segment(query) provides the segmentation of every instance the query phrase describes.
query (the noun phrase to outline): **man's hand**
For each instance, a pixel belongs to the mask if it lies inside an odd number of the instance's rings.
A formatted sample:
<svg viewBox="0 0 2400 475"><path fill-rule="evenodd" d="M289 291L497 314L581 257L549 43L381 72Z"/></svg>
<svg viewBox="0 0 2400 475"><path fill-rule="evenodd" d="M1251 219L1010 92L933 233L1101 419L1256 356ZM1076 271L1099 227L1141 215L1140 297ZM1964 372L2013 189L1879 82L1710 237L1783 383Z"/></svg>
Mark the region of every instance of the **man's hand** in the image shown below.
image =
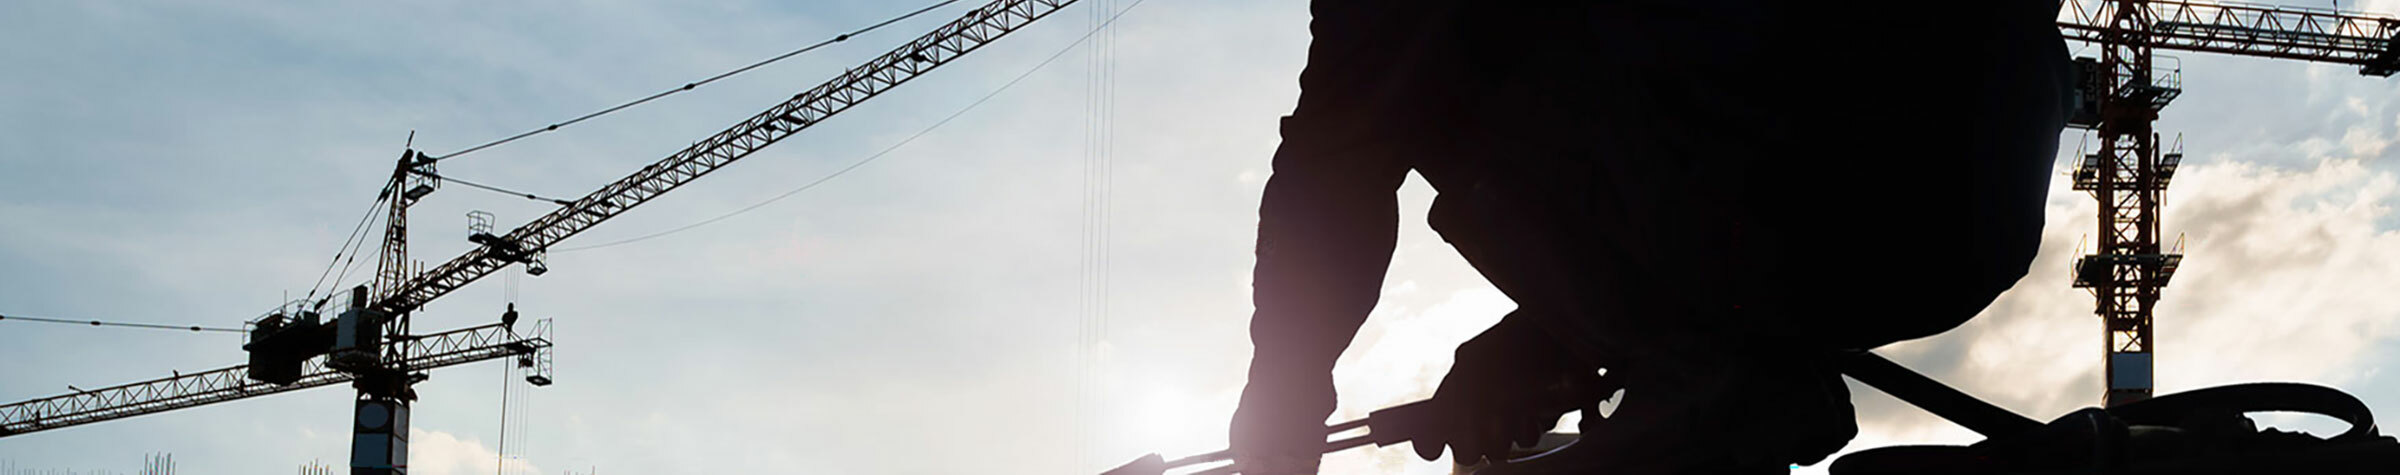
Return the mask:
<svg viewBox="0 0 2400 475"><path fill-rule="evenodd" d="M1452 371L1443 380L1433 399L1434 407L1420 434L1411 438L1419 457L1429 460L1437 459L1446 445L1453 451L1453 462L1465 464L1506 458L1513 445L1532 445L1565 414L1590 405L1614 386L1598 373L1598 368L1583 362L1553 342L1523 318L1515 315L1458 348Z"/></svg>
<svg viewBox="0 0 2400 475"><path fill-rule="evenodd" d="M1451 449L1454 462L1465 464L1506 459L1513 446L1531 446L1556 425L1562 416L1597 402L1582 396L1588 388L1605 386L1606 382L1594 372L1576 371L1554 373L1544 376L1461 373L1453 371L1432 400L1436 408L1424 434L1413 437L1412 443L1419 456L1427 460L1437 459L1445 445Z"/></svg>
<svg viewBox="0 0 2400 475"><path fill-rule="evenodd" d="M1251 379L1244 389L1241 402L1231 421L1230 446L1240 473L1248 475L1314 475L1327 440L1327 427L1324 422L1333 411L1335 395L1330 375L1309 371L1293 372L1274 367L1253 368Z"/></svg>
<svg viewBox="0 0 2400 475"><path fill-rule="evenodd" d="M1311 420L1287 417L1274 417L1244 408L1237 412L1232 422L1231 446L1238 472L1249 475L1314 475L1317 471L1326 435L1325 425Z"/></svg>

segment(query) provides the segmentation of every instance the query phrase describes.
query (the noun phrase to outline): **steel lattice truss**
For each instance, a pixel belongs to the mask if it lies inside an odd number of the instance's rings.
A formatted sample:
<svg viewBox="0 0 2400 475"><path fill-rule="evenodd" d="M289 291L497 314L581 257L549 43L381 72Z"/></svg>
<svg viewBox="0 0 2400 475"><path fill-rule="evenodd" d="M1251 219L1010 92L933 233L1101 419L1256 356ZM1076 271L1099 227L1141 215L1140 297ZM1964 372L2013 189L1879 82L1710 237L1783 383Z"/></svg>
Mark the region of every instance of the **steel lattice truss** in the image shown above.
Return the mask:
<svg viewBox="0 0 2400 475"><path fill-rule="evenodd" d="M1077 1L1073 0L996 0L960 18L735 125L510 232L504 238L516 248L481 247L410 279L395 294L379 296L377 307L396 314L410 310L613 217L739 159L966 54Z"/></svg>
<svg viewBox="0 0 2400 475"><path fill-rule="evenodd" d="M248 366L244 365L33 400L0 406L0 437L181 409L250 397L339 384L353 380L353 375L325 368L323 356L303 362L303 376L292 385L278 385L246 379ZM402 370L416 371L521 355L535 357L540 363L534 368L538 374L548 372L546 353L551 346L549 320L534 322L529 332L517 333L497 323L406 339L411 357L403 362Z"/></svg>
<svg viewBox="0 0 2400 475"><path fill-rule="evenodd" d="M2387 77L2400 69L2400 46L2394 43L2400 35L2400 18L2318 9L2277 6L2176 1L2142 1L2152 23L2146 31L2135 31L2112 25L2122 2L2103 0L2072 0L2065 2L2058 25L2067 38L2103 44L2141 38L2154 48L2359 65L2363 74Z"/></svg>

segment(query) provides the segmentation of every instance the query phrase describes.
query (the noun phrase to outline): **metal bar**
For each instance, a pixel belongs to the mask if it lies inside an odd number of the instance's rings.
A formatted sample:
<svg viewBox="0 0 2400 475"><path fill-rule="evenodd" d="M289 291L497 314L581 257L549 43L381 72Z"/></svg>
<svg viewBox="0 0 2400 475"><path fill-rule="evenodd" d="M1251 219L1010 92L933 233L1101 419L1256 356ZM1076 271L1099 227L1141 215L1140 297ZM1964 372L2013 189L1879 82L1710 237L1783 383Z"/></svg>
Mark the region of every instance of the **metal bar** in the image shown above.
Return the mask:
<svg viewBox="0 0 2400 475"><path fill-rule="evenodd" d="M520 227L504 236L522 252L537 252L837 114L979 48L1077 1L1073 0L994 0L954 21L871 60L767 110L753 116ZM378 296L376 306L397 316L521 259L523 255L486 245L412 278L391 294Z"/></svg>
<svg viewBox="0 0 2400 475"><path fill-rule="evenodd" d="M1362 435L1356 437L1328 442L1322 453L1329 454L1363 446L1374 444L1371 436ZM1240 473L1235 465L1228 464L1194 472L1186 475L1230 475ZM1204 462L1199 462L1186 465L1193 465L1223 460L1229 460L1229 458L1221 458ZM1179 467L1185 465L1175 465Z"/></svg>
<svg viewBox="0 0 2400 475"><path fill-rule="evenodd" d="M20 402L0 407L0 437L112 420L259 396L344 383L353 379L352 375L326 368L323 356L303 362L303 376L294 384L282 385L247 380L247 365L230 367ZM551 346L547 325L537 325L528 334L515 334L498 323L402 339L412 357L401 362L401 368L411 371L444 367L543 351Z"/></svg>
<svg viewBox="0 0 2400 475"><path fill-rule="evenodd" d="M1840 364L1842 373L1858 381L1989 438L1999 438L2038 429L2042 423L1981 400L1916 372L1871 352L1862 352L1843 359Z"/></svg>

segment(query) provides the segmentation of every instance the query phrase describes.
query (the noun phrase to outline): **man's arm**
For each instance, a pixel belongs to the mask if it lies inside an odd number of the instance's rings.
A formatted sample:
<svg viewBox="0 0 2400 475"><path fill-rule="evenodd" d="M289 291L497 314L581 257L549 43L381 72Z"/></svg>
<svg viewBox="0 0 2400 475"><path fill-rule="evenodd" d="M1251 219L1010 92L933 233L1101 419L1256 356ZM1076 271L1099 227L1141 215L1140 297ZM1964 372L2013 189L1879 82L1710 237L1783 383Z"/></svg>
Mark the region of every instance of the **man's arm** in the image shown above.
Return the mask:
<svg viewBox="0 0 2400 475"><path fill-rule="evenodd" d="M1311 459L1324 439L1323 424L1335 407L1331 369L1375 305L1395 245L1398 220L1395 190L1406 179L1407 165L1388 149L1356 138L1364 135L1356 123L1331 123L1304 116L1284 119L1283 136L1262 201L1253 292L1256 309L1250 325L1254 350L1249 376L1234 423L1233 441L1237 452L1306 454Z"/></svg>

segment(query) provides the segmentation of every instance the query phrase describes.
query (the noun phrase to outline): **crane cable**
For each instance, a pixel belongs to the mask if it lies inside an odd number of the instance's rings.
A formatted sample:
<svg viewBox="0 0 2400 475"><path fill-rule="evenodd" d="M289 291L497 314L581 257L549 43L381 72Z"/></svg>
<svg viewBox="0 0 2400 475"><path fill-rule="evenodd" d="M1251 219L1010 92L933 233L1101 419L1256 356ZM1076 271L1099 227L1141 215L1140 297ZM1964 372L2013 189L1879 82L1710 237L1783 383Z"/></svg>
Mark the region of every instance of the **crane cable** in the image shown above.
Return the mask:
<svg viewBox="0 0 2400 475"><path fill-rule="evenodd" d="M572 119L498 140L433 158L437 162L497 146L615 112L737 75L867 33L954 3L958 0L944 0L820 42L678 87ZM386 188L359 221L303 300L312 301L323 286L327 275L338 265L342 269L334 278L336 286L347 276L359 253L353 250L363 250L366 224L390 197L391 186L387 184ZM546 197L425 172L429 177L480 189L568 206L572 201ZM413 144L413 131L409 137Z"/></svg>
<svg viewBox="0 0 2400 475"><path fill-rule="evenodd" d="M0 321L17 320L33 322L67 324L109 327L120 327L175 330L186 330L194 332L202 332L206 331L242 333L243 329L197 326L182 326L146 323L118 322L95 320L75 320L15 315L0 315Z"/></svg>
<svg viewBox="0 0 2400 475"><path fill-rule="evenodd" d="M1072 402L1076 410L1075 436L1069 470L1078 470L1095 451L1094 440L1101 436L1098 421L1112 412L1108 365L1101 347L1106 343L1108 332L1111 255L1111 225L1113 186L1113 152L1115 137L1115 30L1108 28L1108 12L1114 9L1114 0L1096 0L1089 20L1099 35L1088 45L1084 117L1082 221L1077 304L1076 381Z"/></svg>
<svg viewBox="0 0 2400 475"><path fill-rule="evenodd" d="M840 42L957 2L959 0L945 0L834 37L823 41L668 90L571 119L458 151L432 158L436 162L472 153L543 133L549 132L587 120L616 112L671 95L683 92ZM423 176L480 189L563 206L573 205L574 201L547 197L427 172L417 172ZM316 289L312 286L312 299ZM337 253L336 260L342 257Z"/></svg>
<svg viewBox="0 0 2400 475"><path fill-rule="evenodd" d="M495 455L495 474L506 475L506 470L508 431L511 420L509 412L511 399L509 389L513 386L514 376L516 366L511 361L501 365L503 378L501 390L500 421L499 435Z"/></svg>
<svg viewBox="0 0 2400 475"><path fill-rule="evenodd" d="M340 283L344 281L356 262L356 257L365 252L367 239L378 233L368 232L358 235L357 246L351 249L348 256L343 263L341 270L335 275L332 281L335 285L331 288L337 289L342 287ZM389 219L376 222L380 224L379 228L389 230ZM331 299L334 295L340 293L329 290L327 299ZM380 259L383 248L379 246L375 249ZM378 201L379 205L387 202ZM376 229L379 227L371 227L367 229ZM367 278L372 281L372 275Z"/></svg>
<svg viewBox="0 0 2400 475"><path fill-rule="evenodd" d="M512 190L465 180L441 174L426 172L416 172L417 174L431 178L498 193L521 197L529 200L547 202L563 206L572 205L574 201L541 196L531 193Z"/></svg>
<svg viewBox="0 0 2400 475"><path fill-rule="evenodd" d="M508 358L503 365L501 395L499 434L495 455L496 473L503 475L522 470L511 470L509 445L513 439L518 444L518 457L521 461L528 450L523 446L531 440L528 433L530 416L525 413L530 407L526 391L510 391L521 379L525 366L521 362L527 355L521 355L516 358ZM505 301L509 303L508 312L512 314L516 312L514 304L518 299L522 266L510 267L505 275L503 289ZM503 323L511 325L507 330L514 336L513 317L504 317Z"/></svg>
<svg viewBox="0 0 2400 475"><path fill-rule="evenodd" d="M345 277L348 269L343 258L347 255L354 261L356 255L351 252L354 241L359 241L368 222L387 200L389 196L384 196L374 201L367 209L337 252L330 260L326 269L312 285L308 294L302 301L313 301L316 294L337 265L343 265ZM339 278L335 281L338 285Z"/></svg>
<svg viewBox="0 0 2400 475"><path fill-rule="evenodd" d="M713 217L682 226L631 238L587 246L550 249L552 253L568 252L603 248L632 243L670 235L711 224L746 213L814 188L884 157L975 109L1015 86L1093 37L1101 28L1095 28L1035 65L983 96L928 126L875 153L851 163L817 179L753 204ZM1147 0L1135 0L1116 12L1099 26L1104 29Z"/></svg>
<svg viewBox="0 0 2400 475"><path fill-rule="evenodd" d="M864 34L894 23L908 19L941 7L954 3L958 0L945 0L902 15L795 50L720 74L612 107L480 145L432 158L436 162L472 153L535 135L560 129L583 121L612 113L671 95L692 90L701 86L836 43L846 41L854 36Z"/></svg>

